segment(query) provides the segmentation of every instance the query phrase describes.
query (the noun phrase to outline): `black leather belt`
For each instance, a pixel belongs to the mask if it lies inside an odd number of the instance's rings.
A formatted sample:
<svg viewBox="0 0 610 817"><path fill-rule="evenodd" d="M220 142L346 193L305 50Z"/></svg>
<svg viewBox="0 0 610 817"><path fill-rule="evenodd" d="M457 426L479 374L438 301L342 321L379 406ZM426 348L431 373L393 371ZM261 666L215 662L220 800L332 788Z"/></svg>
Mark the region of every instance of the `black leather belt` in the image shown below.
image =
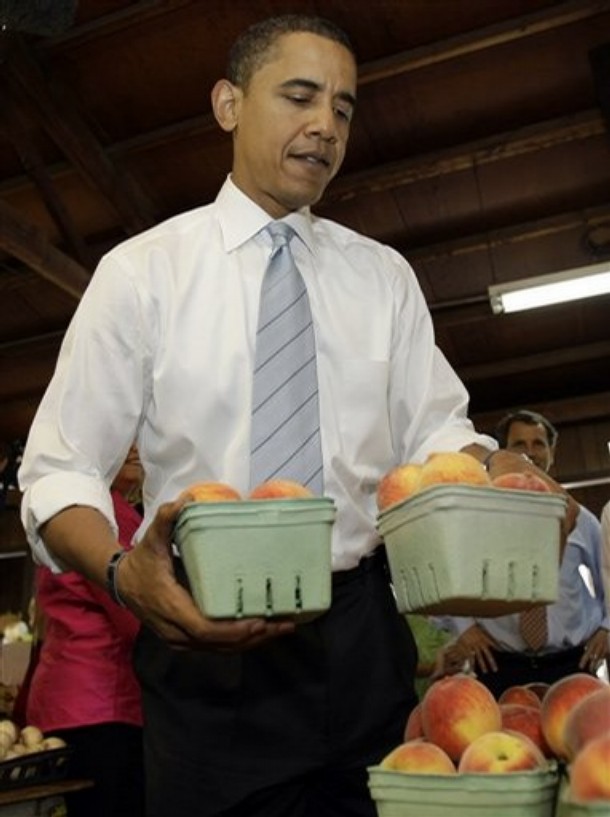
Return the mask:
<svg viewBox="0 0 610 817"><path fill-rule="evenodd" d="M570 649L540 654L530 653L520 653L504 651L494 651L494 655L500 664L507 666L540 668L558 666L565 664L577 663L583 655L584 646L579 646Z"/></svg>
<svg viewBox="0 0 610 817"><path fill-rule="evenodd" d="M357 566L351 569L347 570L336 571L332 573L332 585L336 586L356 580L373 571L387 569L387 557L384 545L379 545L370 556L366 556L361 559Z"/></svg>

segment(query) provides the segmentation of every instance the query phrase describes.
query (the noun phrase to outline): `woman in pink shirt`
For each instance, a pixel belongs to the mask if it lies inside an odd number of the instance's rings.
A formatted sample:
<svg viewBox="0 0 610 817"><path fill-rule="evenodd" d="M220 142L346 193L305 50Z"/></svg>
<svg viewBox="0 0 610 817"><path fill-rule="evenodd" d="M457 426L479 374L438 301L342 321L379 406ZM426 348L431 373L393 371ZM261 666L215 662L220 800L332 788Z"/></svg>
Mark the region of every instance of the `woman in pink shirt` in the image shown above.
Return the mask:
<svg viewBox="0 0 610 817"><path fill-rule="evenodd" d="M44 635L37 664L33 673L27 699L27 722L38 726L45 733L61 736L73 748L70 770L71 777L92 779L95 784L93 788L65 796L69 817L140 817L144 816L143 795L142 717L140 689L132 668L132 649L140 624L131 612L115 603L106 592L74 572L55 574L45 567L38 567L36 575L36 601L44 623ZM111 487L120 544L129 549L142 517L127 499L139 491L143 474L137 451L133 448Z"/></svg>

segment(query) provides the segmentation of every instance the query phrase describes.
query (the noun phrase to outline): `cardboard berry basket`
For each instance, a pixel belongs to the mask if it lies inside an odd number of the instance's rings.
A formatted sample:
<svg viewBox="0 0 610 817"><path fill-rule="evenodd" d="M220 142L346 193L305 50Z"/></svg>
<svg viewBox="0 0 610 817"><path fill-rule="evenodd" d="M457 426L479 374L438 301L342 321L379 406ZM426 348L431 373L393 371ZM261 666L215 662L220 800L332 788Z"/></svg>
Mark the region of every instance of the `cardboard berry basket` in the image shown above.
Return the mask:
<svg viewBox="0 0 610 817"><path fill-rule="evenodd" d="M333 500L323 498L289 499L190 503L183 508L175 527L175 541L184 564L193 597L204 614L211 618L240 618L250 616L289 616L299 620L307 620L329 609L331 598L331 534L336 512Z"/></svg>
<svg viewBox="0 0 610 817"><path fill-rule="evenodd" d="M430 487L383 511L378 518L378 529L385 542L398 607L400 611L437 615L476 616L497 616L518 611L534 605L551 603L556 600L558 591L561 536L561 525L566 509L566 500L558 494L453 484Z"/></svg>
<svg viewBox="0 0 610 817"><path fill-rule="evenodd" d="M369 768L369 789L376 805L378 817L553 817L558 787L558 774L556 769L550 764L548 770L542 770L501 774L484 773L447 775L427 774L416 774L384 769L378 766Z"/></svg>
<svg viewBox="0 0 610 817"><path fill-rule="evenodd" d="M568 776L564 775L560 783L559 795L555 817L610 817L610 800L605 801L599 800L584 802L578 802L572 799ZM607 773L610 775L610 768Z"/></svg>

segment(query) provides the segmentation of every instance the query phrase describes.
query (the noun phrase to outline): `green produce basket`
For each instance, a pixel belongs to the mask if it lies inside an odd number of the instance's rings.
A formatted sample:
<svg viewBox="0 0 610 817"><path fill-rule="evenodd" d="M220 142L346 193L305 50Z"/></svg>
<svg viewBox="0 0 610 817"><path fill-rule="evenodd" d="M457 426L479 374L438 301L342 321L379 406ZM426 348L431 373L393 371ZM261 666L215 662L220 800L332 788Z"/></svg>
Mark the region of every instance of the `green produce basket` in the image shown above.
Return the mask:
<svg viewBox="0 0 610 817"><path fill-rule="evenodd" d="M564 776L560 784L558 803L556 817L610 817L610 801L574 802L571 797L570 787L568 779ZM610 768L607 773L610 775Z"/></svg>
<svg viewBox="0 0 610 817"><path fill-rule="evenodd" d="M336 511L332 499L301 499L253 500L210 503L189 503L182 511L175 527L175 541L182 559L194 599L204 614L211 618L226 618L291 616L299 620L308 620L328 609L331 601L331 533Z"/></svg>
<svg viewBox="0 0 610 817"><path fill-rule="evenodd" d="M560 557L561 522L565 514L566 502L562 496L548 493L462 485L439 485L428 488L381 513L378 518L378 528L385 541L398 608L402 613L417 612L430 615L497 616L518 611L537 604L551 603L557 599Z"/></svg>
<svg viewBox="0 0 610 817"><path fill-rule="evenodd" d="M558 786L558 774L554 767L541 771L516 772L508 774L490 774L422 775L384 769L378 766L369 768L369 788L376 805L378 817L553 817Z"/></svg>

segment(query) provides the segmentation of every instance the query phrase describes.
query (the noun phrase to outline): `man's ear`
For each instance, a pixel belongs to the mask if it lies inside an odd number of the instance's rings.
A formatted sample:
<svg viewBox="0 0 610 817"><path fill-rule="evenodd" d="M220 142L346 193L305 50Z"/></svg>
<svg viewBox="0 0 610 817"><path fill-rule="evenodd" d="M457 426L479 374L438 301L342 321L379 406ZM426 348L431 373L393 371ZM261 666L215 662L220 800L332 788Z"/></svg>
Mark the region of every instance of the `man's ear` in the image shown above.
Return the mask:
<svg viewBox="0 0 610 817"><path fill-rule="evenodd" d="M211 93L212 108L216 119L221 128L227 132L233 132L237 126L239 107L241 99L241 90L226 79L222 79L217 81Z"/></svg>

